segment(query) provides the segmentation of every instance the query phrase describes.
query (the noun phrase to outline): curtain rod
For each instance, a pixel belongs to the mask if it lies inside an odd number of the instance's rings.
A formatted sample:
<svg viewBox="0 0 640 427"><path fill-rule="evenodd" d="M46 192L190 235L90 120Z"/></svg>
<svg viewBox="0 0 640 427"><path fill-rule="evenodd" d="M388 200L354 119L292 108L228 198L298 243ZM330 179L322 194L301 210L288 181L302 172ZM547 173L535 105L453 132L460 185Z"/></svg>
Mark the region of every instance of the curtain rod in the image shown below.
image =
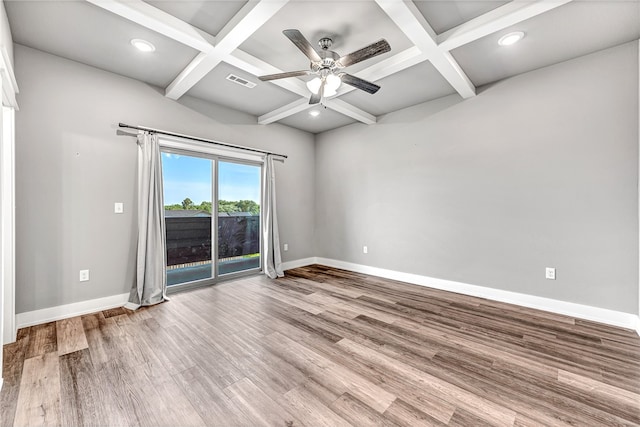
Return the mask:
<svg viewBox="0 0 640 427"><path fill-rule="evenodd" d="M136 126L128 125L123 123L119 123L119 128L126 128L139 130L151 132L164 135L188 139L190 140L218 145L231 148L248 151L272 155L284 158L288 158L287 155L275 153L263 150L235 145L202 138L181 134L169 132L161 130L150 128L142 126Z"/></svg>

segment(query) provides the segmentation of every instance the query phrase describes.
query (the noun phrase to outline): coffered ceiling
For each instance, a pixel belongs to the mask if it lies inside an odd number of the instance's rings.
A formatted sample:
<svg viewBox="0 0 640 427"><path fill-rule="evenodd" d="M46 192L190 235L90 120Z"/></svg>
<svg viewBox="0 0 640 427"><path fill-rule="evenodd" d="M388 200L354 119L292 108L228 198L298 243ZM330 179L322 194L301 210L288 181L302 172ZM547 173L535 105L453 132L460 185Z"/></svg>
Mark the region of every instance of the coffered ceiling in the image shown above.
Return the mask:
<svg viewBox="0 0 640 427"><path fill-rule="evenodd" d="M386 113L455 93L465 99L474 97L479 86L640 38L640 0L519 0L515 1L349 0L318 1L310 0L156 0L18 1L4 0L15 43L21 44L161 87L168 98L177 99L188 95L254 115L259 123L266 125L276 122L315 133L357 122L371 124ZM309 61L281 32L286 29L299 29L315 47L321 37L330 37L333 41L332 49L342 56L383 38L391 44L391 51L349 67L348 72L381 85L381 89L373 96L343 83L336 95L315 106L308 103L310 93L305 84L312 76L262 82L256 76L309 68ZM526 36L513 46L498 46L499 37L514 31L522 31ZM129 42L135 38L150 41L157 49L150 53L139 52ZM226 79L230 73L256 85L251 89Z"/></svg>

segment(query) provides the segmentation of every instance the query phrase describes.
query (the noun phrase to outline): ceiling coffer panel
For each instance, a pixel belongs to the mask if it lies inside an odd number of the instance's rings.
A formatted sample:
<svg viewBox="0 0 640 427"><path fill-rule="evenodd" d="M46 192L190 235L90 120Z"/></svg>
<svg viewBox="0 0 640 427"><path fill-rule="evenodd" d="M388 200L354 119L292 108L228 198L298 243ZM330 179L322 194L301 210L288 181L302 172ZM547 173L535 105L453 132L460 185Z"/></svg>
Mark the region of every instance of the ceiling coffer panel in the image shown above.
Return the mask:
<svg viewBox="0 0 640 427"><path fill-rule="evenodd" d="M376 1L252 0L192 0L26 1L4 0L14 42L167 89L165 95L178 98L187 91L191 103L206 103L218 112L225 108L245 112L249 122L271 123L276 121L295 128L317 133L356 122L375 123L377 116L454 93L454 86L465 97L474 95L473 86L479 86L621 44L640 38L640 0L603 1L533 0L529 1L453 0ZM342 79L336 95L329 95L326 80L317 104L308 105L312 93L305 84L318 75L312 54L322 52L322 46L328 46L332 60L343 59L345 67L334 73ZM390 52L385 51L360 62L344 59L345 55L367 46L375 50L375 42L383 39L389 44ZM308 41L307 56L282 33L295 28ZM515 45L503 48L497 44L498 39L511 31L524 31L524 39ZM150 53L139 52L129 43L133 39L142 39L152 43L156 49ZM275 81L260 81L257 77L281 72L294 72L289 77ZM452 78L467 75L470 81ZM308 113L317 110L315 118Z"/></svg>
<svg viewBox="0 0 640 427"><path fill-rule="evenodd" d="M482 38L453 50L452 54L475 85L485 85L515 75L561 62L640 38L640 1L574 1L558 8ZM500 37L514 31L522 31L526 35L517 45L503 47L498 44Z"/></svg>
<svg viewBox="0 0 640 427"><path fill-rule="evenodd" d="M510 1L484 1L480 0L474 1L434 0L413 0L416 6L436 33L440 34L457 26L469 21L508 3Z"/></svg>
<svg viewBox="0 0 640 427"><path fill-rule="evenodd" d="M273 110L300 98L299 96L274 85L259 81L255 76L224 63L217 66L193 87L187 94L207 101L226 106L258 116ZM256 86L252 88L238 84L227 79L230 73Z"/></svg>
<svg viewBox="0 0 640 427"><path fill-rule="evenodd" d="M164 36L84 1L5 1L5 4L14 42L111 72L133 78L157 86L166 87L197 54L195 50ZM131 39L143 39L152 43L155 47L155 51L144 55L130 44Z"/></svg>
<svg viewBox="0 0 640 427"><path fill-rule="evenodd" d="M352 91L340 97L340 99L377 116L431 100L456 93L449 83L445 80L429 62L425 61L407 69L401 73L395 74L377 81L381 88L374 98L358 91ZM414 84L407 84L408 80Z"/></svg>
<svg viewBox="0 0 640 427"><path fill-rule="evenodd" d="M234 1L226 0L186 0L179 1L163 0L148 0L145 2L178 18L211 35L217 35L222 29L233 17L237 13L243 8L247 1L241 0Z"/></svg>

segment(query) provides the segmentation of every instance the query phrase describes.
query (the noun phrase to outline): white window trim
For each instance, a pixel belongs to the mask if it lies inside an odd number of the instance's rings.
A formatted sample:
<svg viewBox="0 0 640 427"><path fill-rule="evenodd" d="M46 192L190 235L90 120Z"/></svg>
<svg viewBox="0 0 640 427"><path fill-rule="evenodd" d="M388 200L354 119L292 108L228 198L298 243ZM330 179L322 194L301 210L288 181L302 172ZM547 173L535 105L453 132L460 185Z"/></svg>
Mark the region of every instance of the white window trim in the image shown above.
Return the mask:
<svg viewBox="0 0 640 427"><path fill-rule="evenodd" d="M248 152L241 149L236 149L203 142L196 141L175 137L164 136L159 134L160 149L172 149L189 151L199 153L207 154L219 157L240 160L244 160L263 164L266 154Z"/></svg>

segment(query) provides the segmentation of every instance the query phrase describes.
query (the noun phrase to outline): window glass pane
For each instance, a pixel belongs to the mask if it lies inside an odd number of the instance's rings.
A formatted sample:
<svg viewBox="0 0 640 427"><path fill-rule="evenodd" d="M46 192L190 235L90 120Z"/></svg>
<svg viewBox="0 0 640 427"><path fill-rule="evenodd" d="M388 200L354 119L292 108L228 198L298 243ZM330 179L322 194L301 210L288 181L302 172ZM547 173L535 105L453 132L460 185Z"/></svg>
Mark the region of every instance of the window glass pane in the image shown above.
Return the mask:
<svg viewBox="0 0 640 427"><path fill-rule="evenodd" d="M260 230L261 166L219 161L218 166L218 269L219 275L260 268Z"/></svg>
<svg viewBox="0 0 640 427"><path fill-rule="evenodd" d="M162 158L167 250L167 282L168 286L212 278L212 169L213 161L209 159L163 152Z"/></svg>

